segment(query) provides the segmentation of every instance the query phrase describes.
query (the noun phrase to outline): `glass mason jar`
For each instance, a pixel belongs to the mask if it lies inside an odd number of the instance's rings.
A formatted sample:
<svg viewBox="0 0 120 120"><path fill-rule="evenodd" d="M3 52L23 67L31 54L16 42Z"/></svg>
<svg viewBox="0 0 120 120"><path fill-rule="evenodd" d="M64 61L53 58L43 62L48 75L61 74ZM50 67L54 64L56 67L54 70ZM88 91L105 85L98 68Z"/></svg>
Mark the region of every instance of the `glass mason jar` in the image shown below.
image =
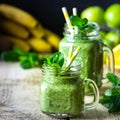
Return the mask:
<svg viewBox="0 0 120 120"><path fill-rule="evenodd" d="M62 118L78 116L84 110L88 110L93 108L98 104L99 98L99 93L98 88L96 84L93 80L87 79L81 79L80 74L80 66L74 66L70 68L70 70L64 73L59 69L55 67L44 67L43 70L43 76L44 78L41 83L40 90L40 105L41 111L49 115L56 117ZM85 89L84 85L86 81L91 85L94 94L90 96L95 99L89 103L85 103L85 94L84 89Z"/></svg>
<svg viewBox="0 0 120 120"><path fill-rule="evenodd" d="M74 52L77 47L78 46L82 47L81 48L77 56L74 60L72 64L73 65L81 64L82 69L81 74L82 77L85 78L89 78L95 81L99 88L101 86L103 77L103 52L107 52L106 53L109 59L108 60L108 72L112 71L113 73L114 71L114 56L112 51L111 48L104 44L100 38L99 31L99 27L96 23L92 23L97 27L91 32L86 32L85 34L80 31L77 27L73 27L69 28L65 26L64 31L64 36L62 40L60 41L59 50L61 52L64 54L65 61L64 65L67 64L67 59L69 55L68 55L71 48L72 48ZM113 57L112 56L112 61L110 61L110 53L111 53ZM112 62L112 69L110 69L110 65ZM71 32L72 30L72 34Z"/></svg>

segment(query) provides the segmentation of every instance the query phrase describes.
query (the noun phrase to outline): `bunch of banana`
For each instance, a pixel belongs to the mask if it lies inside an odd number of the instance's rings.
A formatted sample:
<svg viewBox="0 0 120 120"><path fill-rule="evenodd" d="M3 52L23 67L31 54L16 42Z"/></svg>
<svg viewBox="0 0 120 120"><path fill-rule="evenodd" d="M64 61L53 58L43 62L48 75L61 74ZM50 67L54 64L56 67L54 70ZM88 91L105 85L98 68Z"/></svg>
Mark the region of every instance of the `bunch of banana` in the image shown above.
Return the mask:
<svg viewBox="0 0 120 120"><path fill-rule="evenodd" d="M0 4L0 40L6 40L13 44L14 45L16 45L22 48L23 50L28 51L33 51L41 53L51 53L58 50L59 42L60 42L60 38L58 35L51 31L45 28L29 13L18 8L17 7L6 4Z"/></svg>

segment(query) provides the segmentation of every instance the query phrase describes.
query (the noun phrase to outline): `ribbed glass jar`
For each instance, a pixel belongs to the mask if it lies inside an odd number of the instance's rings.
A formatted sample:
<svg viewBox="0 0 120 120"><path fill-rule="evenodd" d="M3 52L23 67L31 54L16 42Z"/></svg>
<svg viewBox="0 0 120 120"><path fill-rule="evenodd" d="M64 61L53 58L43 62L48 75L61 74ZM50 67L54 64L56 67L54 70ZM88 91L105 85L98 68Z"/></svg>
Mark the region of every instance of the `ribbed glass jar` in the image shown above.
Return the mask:
<svg viewBox="0 0 120 120"><path fill-rule="evenodd" d="M79 30L78 28L73 26L74 27L69 28L65 26L64 31L64 36L62 40L60 41L59 50L59 51L63 53L65 58L65 62L64 65L67 64L67 60L69 52L72 46L73 52L79 45L81 48L79 53L73 62L72 65L75 65L80 64L82 69L81 74L82 77L85 78L89 78L95 81L99 88L101 86L103 77L103 52L106 51L109 53L111 52L111 49L105 45L103 43L101 39L100 40L99 30L99 26L95 23L92 24L95 26L95 29L91 31L88 30L88 29L85 31L84 32Z"/></svg>
<svg viewBox="0 0 120 120"><path fill-rule="evenodd" d="M81 112L85 110L83 109L90 109L94 108L97 104L99 100L99 94L97 86L96 84L91 81L93 80L87 80L81 79L80 74L80 66L73 66L75 67L71 67L69 71L65 72L55 67L44 67L43 70L43 79L40 86L40 107L42 112L49 115L61 118L71 117L75 116L80 115ZM93 98L94 96L94 101L92 101L89 105L85 105L85 98L84 100L85 95L84 88L85 90L84 83L86 81L88 81L90 85L91 84L92 84L94 93Z"/></svg>

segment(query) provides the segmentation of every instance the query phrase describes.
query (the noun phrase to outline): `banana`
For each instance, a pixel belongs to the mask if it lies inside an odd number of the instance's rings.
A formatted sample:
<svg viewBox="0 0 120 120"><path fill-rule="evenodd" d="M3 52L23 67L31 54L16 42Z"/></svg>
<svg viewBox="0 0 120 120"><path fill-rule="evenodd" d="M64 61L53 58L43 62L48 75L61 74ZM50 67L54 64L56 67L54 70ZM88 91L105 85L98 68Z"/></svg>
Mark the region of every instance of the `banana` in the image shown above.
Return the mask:
<svg viewBox="0 0 120 120"><path fill-rule="evenodd" d="M52 52L52 48L51 45L46 42L45 41L45 40L41 38L41 39L33 37L32 39L31 37L28 41L28 42L31 46L33 49L34 50L41 53L51 53Z"/></svg>
<svg viewBox="0 0 120 120"><path fill-rule="evenodd" d="M20 48L27 52L30 50L30 45L26 42L21 39L10 36L6 35L0 35L0 39L6 40L9 41L15 45L19 46Z"/></svg>
<svg viewBox="0 0 120 120"><path fill-rule="evenodd" d="M34 28L29 29L30 32L33 36L34 37L40 38L44 36L44 32L43 27L39 24Z"/></svg>
<svg viewBox="0 0 120 120"><path fill-rule="evenodd" d="M53 34L49 35L51 36L48 36L47 40L57 51L59 49L59 45L60 39L57 35Z"/></svg>
<svg viewBox="0 0 120 120"><path fill-rule="evenodd" d="M30 14L27 12L23 10L21 10L21 9L11 5L5 4L0 4L0 14L4 17L11 20L24 26L28 28L34 28L37 24L38 23L36 19Z"/></svg>
<svg viewBox="0 0 120 120"><path fill-rule="evenodd" d="M3 39L7 40L16 45L20 46L23 50L28 51L32 49L34 51L42 53L52 53L54 49L55 50L58 50L59 46L60 38L58 35L51 31L43 27L42 26L32 15L25 11L18 8L17 7L6 4L0 4L0 20L1 18L0 24L0 28L3 33L6 33L6 35L0 35L1 39Z"/></svg>
<svg viewBox="0 0 120 120"><path fill-rule="evenodd" d="M1 19L0 21L0 25L1 31L2 31L9 34L19 38L23 38L24 39L28 38L30 33L29 32L29 31L22 26L21 25L9 20L5 20Z"/></svg>
<svg viewBox="0 0 120 120"><path fill-rule="evenodd" d="M59 48L59 43L61 38L56 34L51 31L47 29L44 29L46 37L46 39L57 51Z"/></svg>

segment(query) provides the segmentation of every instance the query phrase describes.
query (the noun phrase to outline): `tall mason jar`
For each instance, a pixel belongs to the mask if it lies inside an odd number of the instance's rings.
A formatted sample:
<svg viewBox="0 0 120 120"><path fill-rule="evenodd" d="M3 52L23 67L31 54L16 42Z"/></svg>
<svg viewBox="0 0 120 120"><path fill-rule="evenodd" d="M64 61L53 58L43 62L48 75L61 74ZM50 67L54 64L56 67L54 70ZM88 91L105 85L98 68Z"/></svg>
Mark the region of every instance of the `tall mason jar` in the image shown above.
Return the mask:
<svg viewBox="0 0 120 120"><path fill-rule="evenodd" d="M78 28L74 26L70 28L69 28L65 26L63 35L64 35L63 39L60 41L59 50L61 52L64 54L65 61L64 65L68 64L67 63L67 59L71 50L74 51L79 46L81 47L80 51L76 58L75 59L72 64L73 65L81 64L82 69L81 73L81 77L84 78L89 78L95 81L99 88L101 86L103 77L103 51L104 53L105 51L110 59L109 54L111 53L113 55L113 53L111 49L103 43L103 42L100 38L99 30L99 26L95 23L92 24L95 25L95 29L93 31L89 32L86 30L84 33L78 29ZM111 61L108 59L109 64L108 67L108 72L111 71L114 72L114 56L113 56ZM111 63L112 61L112 68L110 71L110 61Z"/></svg>

